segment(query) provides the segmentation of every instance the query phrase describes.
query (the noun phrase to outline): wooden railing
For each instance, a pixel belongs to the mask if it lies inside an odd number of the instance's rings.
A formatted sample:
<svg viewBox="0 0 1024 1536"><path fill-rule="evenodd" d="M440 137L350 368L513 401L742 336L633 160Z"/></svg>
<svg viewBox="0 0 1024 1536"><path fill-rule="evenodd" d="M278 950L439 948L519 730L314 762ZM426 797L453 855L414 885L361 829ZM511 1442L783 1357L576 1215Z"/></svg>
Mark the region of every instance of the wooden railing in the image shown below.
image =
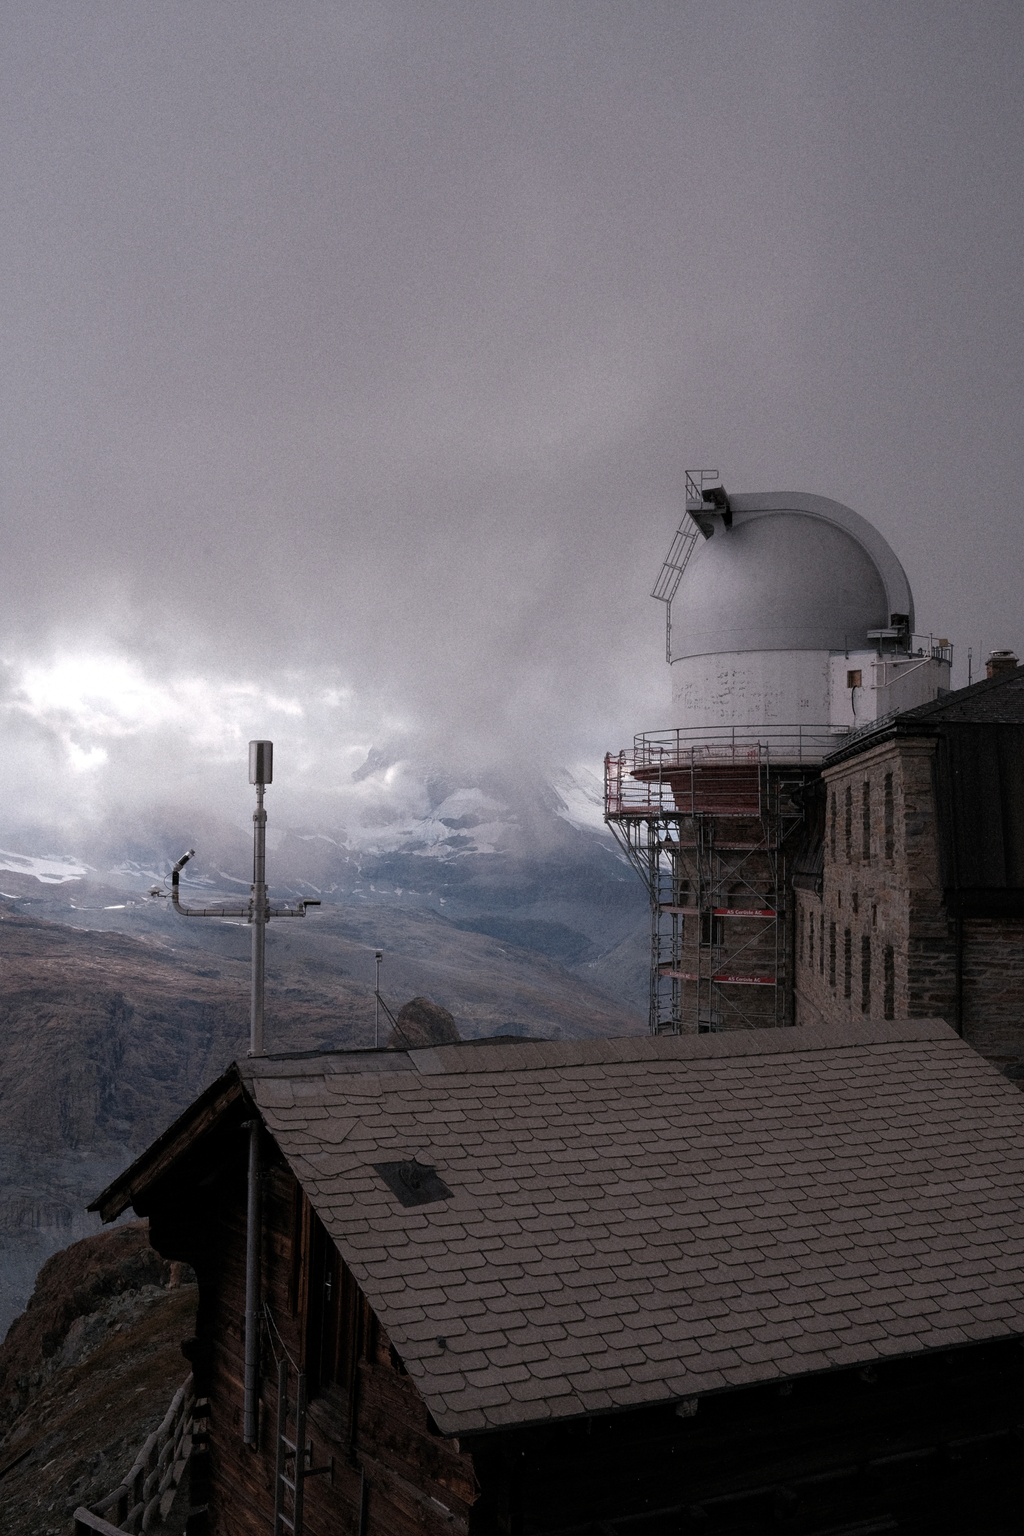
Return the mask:
<svg viewBox="0 0 1024 1536"><path fill-rule="evenodd" d="M195 1403L191 1374L177 1391L160 1426L149 1436L125 1479L112 1493L88 1507L80 1506L74 1513L74 1536L88 1536L92 1533L109 1536L158 1530L168 1512L191 1452Z"/></svg>

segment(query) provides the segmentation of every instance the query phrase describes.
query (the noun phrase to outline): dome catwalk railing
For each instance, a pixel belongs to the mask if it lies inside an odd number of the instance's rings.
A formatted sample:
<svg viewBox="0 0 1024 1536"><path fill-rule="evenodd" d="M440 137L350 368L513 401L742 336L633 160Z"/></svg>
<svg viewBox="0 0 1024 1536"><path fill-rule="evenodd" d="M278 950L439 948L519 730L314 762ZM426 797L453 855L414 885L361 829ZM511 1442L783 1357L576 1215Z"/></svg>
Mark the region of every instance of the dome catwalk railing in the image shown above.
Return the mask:
<svg viewBox="0 0 1024 1536"><path fill-rule="evenodd" d="M849 728L824 724L772 725L697 726L637 734L632 748L605 757L605 818L657 816L663 814L691 814L695 808L729 814L731 794L736 803L732 814L757 814L757 787L766 769L813 768L843 744ZM702 789L715 803L697 804L693 798L702 794Z"/></svg>

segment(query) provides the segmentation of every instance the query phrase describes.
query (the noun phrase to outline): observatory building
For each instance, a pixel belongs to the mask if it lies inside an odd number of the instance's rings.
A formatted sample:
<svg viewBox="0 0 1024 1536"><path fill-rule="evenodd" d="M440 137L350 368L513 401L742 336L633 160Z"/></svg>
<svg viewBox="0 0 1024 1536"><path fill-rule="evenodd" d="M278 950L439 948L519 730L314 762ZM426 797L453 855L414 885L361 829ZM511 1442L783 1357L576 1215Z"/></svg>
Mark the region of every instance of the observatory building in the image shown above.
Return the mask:
<svg viewBox="0 0 1024 1536"><path fill-rule="evenodd" d="M951 649L947 640L915 633L913 598L903 568L884 538L858 513L829 499L802 493L728 494L713 471L686 475L686 509L652 594L666 606L666 656L673 674L671 727L635 737L632 749L606 758L606 818L649 889L652 903L651 1030L658 1033L793 1023L793 874L813 823L806 813L824 760L852 734L898 712L933 701L950 690Z"/></svg>
<svg viewBox="0 0 1024 1536"><path fill-rule="evenodd" d="M685 544L682 563L674 546L659 580L667 616L667 650L673 677L673 724L684 731L725 727L758 741L766 725L827 733L859 727L892 712L927 702L949 690L950 655L946 641L915 637L913 600L905 572L885 540L863 517L834 501L807 494L774 493L720 498L720 504L693 501L676 540Z"/></svg>

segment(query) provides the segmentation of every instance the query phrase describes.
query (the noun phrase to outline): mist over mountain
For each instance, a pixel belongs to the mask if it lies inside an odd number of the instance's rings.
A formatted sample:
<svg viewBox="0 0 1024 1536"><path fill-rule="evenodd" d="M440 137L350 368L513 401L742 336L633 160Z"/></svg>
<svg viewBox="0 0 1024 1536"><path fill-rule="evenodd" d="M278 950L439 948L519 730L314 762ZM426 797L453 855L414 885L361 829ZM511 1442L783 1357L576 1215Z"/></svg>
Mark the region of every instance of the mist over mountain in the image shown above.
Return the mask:
<svg viewBox="0 0 1024 1536"><path fill-rule="evenodd" d="M494 770L460 781L451 769L399 759L382 750L370 752L341 794L300 802L286 784L279 811L277 784L268 789L268 880L279 900L308 896L347 907L367 905L436 911L448 924L548 956L592 979L629 1004L643 1005L636 969L604 964L610 953L642 931L646 910L643 890L602 822L602 782L587 768L528 779ZM74 846L53 852L62 830L35 828L7 840L16 846L0 849L0 889L13 887L19 874L40 881L33 899L40 914L68 924L143 934L181 925L163 898L147 895L155 885L163 891L170 864L190 846L197 852L182 874L183 899L195 905L245 900L251 878L251 789L238 781L230 819L216 808L156 812L145 835L128 835L110 819L79 834ZM286 923L278 922L270 934L283 934Z"/></svg>
<svg viewBox="0 0 1024 1536"><path fill-rule="evenodd" d="M553 1038L624 1034L646 1027L647 894L601 823L599 785L592 776L564 774L523 787L492 775L459 784L453 775L370 759L345 823L288 825L269 791L268 872L272 900L318 896L324 904L301 919L272 919L267 931L267 1047L270 1051L373 1044L375 949L383 948L382 994L394 1012L414 996L425 996L452 1014L463 1037L513 1033ZM96 1228L84 1207L248 1042L250 932L244 919L184 919L151 887L165 888L170 863L190 846L198 848L181 888L192 906L247 901L252 858L251 793L243 784L235 820L208 811L183 825L171 815L144 842L121 843L108 825L74 849L40 843L45 852L0 854L0 966L0 1328L24 1302L39 1264L50 1252ZM382 1014L381 1044L391 1028Z"/></svg>
<svg viewBox="0 0 1024 1536"><path fill-rule="evenodd" d="M0 75L4 391L0 395L0 727L4 737L0 896L0 1303L19 1305L42 1256L85 1231L82 1206L246 1042L249 936L241 922L180 919L150 890L190 846L184 896L245 899L252 870L247 740L274 739L267 868L272 897L320 896L322 908L268 929L268 1043L367 1044L373 1025L373 950L383 948L385 998L430 997L468 1033L614 1033L645 1027L647 898L599 820L601 756L670 721L663 607L648 596L682 512L685 469L716 466L729 492L802 488L851 505L884 534L907 569L922 620L956 642L955 683L993 646L1022 648L1017 508L1021 482L1019 276L1024 57L1018 14L1008 5L645 4L361 0L254 9L237 1L7 6ZM950 496L969 486L970 538Z"/></svg>
<svg viewBox="0 0 1024 1536"><path fill-rule="evenodd" d="M9 387L0 400L4 558L0 571L0 717L5 737L3 835L20 852L68 851L96 864L86 844L110 823L145 848L167 807L236 816L235 779L249 737L273 737L284 763L272 806L282 825L353 834L353 775L376 752L363 788L416 753L453 764L457 784L487 768L531 776L585 761L667 722L662 607L647 597L680 517L685 468L716 466L730 492L796 488L834 497L868 517L905 562L922 619L955 642L956 682L966 681L966 646L1022 646L1014 519L1024 450L1017 420L1019 250L1024 47L1012 6L823 7L815 4L587 4L321 3L253 16L238 0L207 0L200 13L156 3L71 7L10 7L0 68L2 335ZM950 511L949 486L970 486L971 538Z"/></svg>

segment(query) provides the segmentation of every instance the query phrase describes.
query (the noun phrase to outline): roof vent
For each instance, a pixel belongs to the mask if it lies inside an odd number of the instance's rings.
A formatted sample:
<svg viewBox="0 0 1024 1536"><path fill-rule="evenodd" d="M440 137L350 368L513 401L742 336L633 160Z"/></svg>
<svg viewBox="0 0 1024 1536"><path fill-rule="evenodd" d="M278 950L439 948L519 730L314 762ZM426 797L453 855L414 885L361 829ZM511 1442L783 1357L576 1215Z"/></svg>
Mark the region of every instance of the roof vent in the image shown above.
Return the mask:
<svg viewBox="0 0 1024 1536"><path fill-rule="evenodd" d="M421 1164L415 1159L372 1164L374 1168L403 1207L416 1207L452 1198L452 1192L445 1184L433 1167Z"/></svg>

